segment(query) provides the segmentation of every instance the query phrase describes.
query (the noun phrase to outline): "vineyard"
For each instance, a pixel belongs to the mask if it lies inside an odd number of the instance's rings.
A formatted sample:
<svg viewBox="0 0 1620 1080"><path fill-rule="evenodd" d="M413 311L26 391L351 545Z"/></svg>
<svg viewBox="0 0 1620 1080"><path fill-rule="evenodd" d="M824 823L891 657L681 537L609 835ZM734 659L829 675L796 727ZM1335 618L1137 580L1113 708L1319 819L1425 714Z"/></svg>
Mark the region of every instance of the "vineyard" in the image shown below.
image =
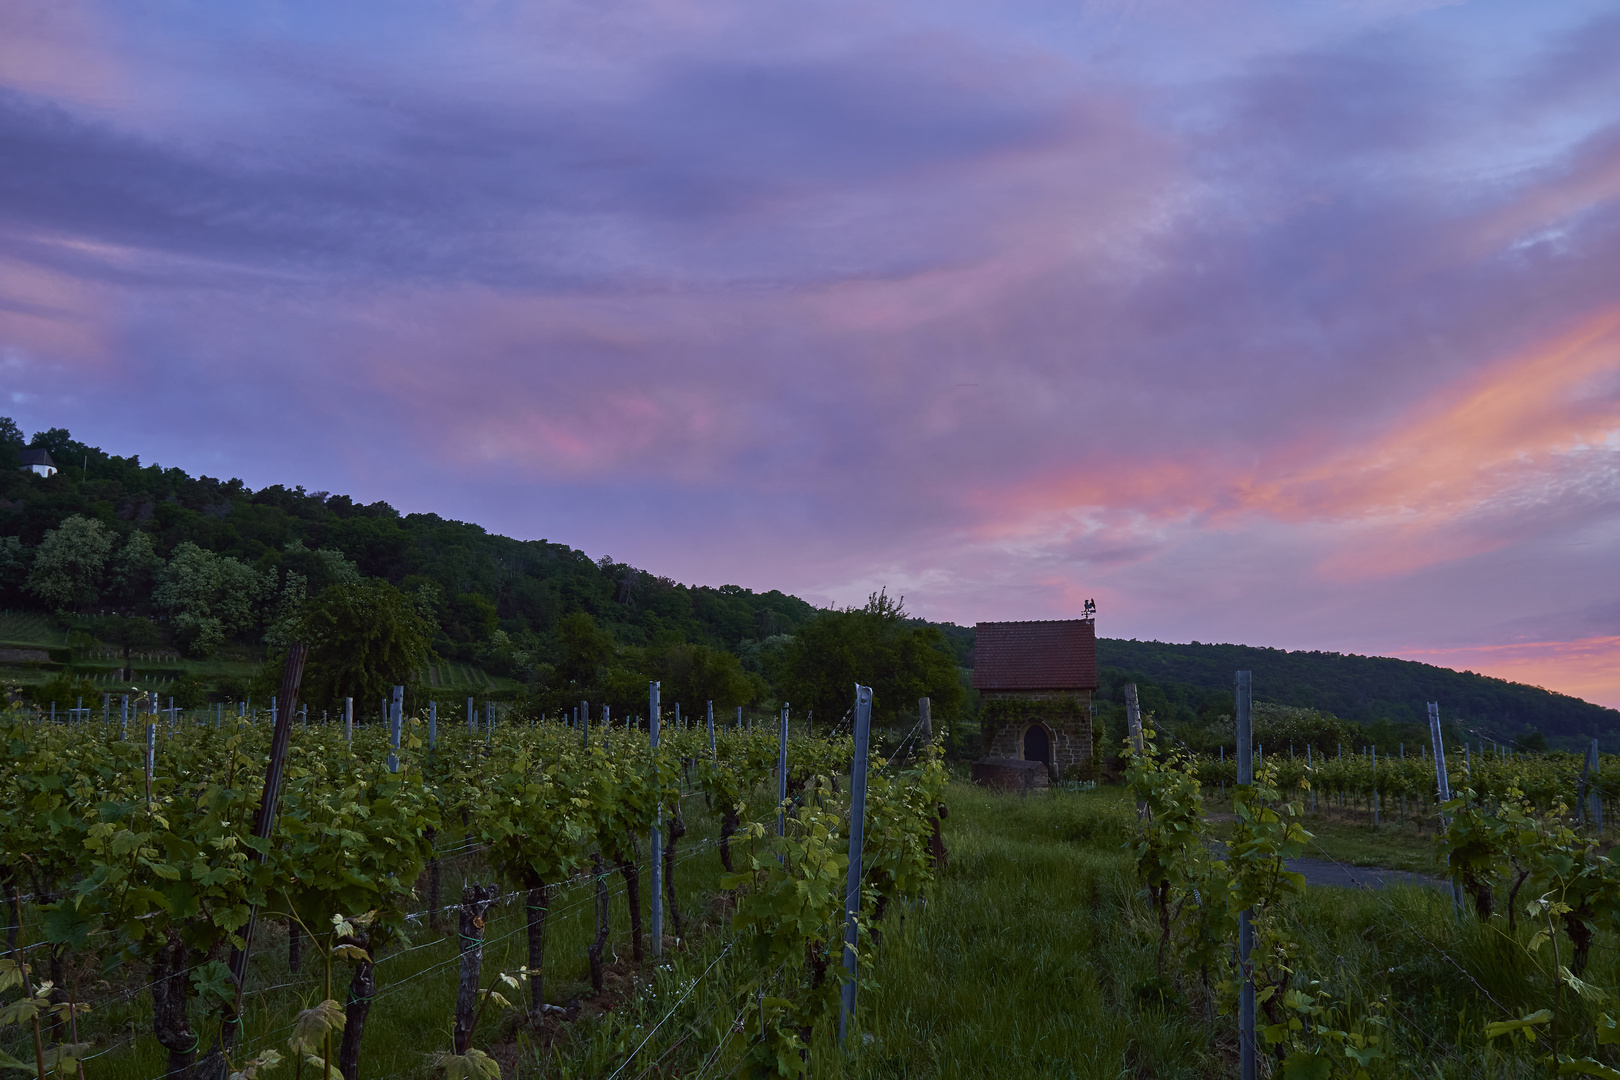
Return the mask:
<svg viewBox="0 0 1620 1080"><path fill-rule="evenodd" d="M1326 1078L1392 1075L1599 1076L1619 1080L1620 1025L1614 1018L1614 941L1620 926L1620 871L1603 841L1603 807L1613 796L1615 770L1593 755L1514 756L1480 746L1442 746L1435 720L1436 752L1378 760L1375 749L1362 756L1255 755L1246 765L1160 746L1151 728L1138 733L1126 751L1139 820L1131 848L1156 940L1154 989L1162 996L1230 1019L1243 1075ZM1373 892L1382 908L1362 931L1400 961L1380 971L1352 949L1324 949L1325 928L1309 917L1317 904L1294 860L1312 856L1333 860L1307 827L1312 815L1334 810L1356 814L1372 828L1430 827L1435 838L1437 887ZM1224 843L1212 843L1209 802L1229 797L1233 826ZM1241 699L1240 674L1239 750L1247 750ZM1415 967L1428 967L1431 981L1411 978Z"/></svg>
<svg viewBox="0 0 1620 1080"><path fill-rule="evenodd" d="M120 737L118 720L53 724L16 712L5 718L0 827L8 914L4 1043L7 1068L64 1076L268 1078L274 1076L507 1075L794 1075L830 1052L854 994L845 970L930 889L944 771L937 752L913 729L894 763L872 756L862 785L850 783L859 741L849 733L816 736L689 725L660 733L618 725L502 722L484 714L467 726L406 717L393 737L385 727L291 724L272 829L254 830L273 748L271 724L213 715L164 714ZM854 951L844 953L853 786L864 808ZM372 1055L368 1031L387 1029L387 1046Z"/></svg>
<svg viewBox="0 0 1620 1080"><path fill-rule="evenodd" d="M1257 1076L1314 1077L1616 1075L1620 981L1620 877L1600 830L1620 762L1447 744L1444 800L1430 747L1385 753L1257 752L1248 784L1225 755L1197 756L1148 731L1126 751L1126 783L1018 799L952 783L919 727L892 733L891 753L868 762L856 951L859 997L840 1039L854 737L721 726L664 727L657 748L641 726L403 716L396 741L386 725L292 724L274 828L261 840L253 827L273 749L269 722L200 711L102 723L98 710L53 723L39 713L7 715L1 820L8 926L3 1047L12 1071L92 1078L516 1077L925 1076L1214 1076L1238 1074L1245 984L1253 982ZM1292 860L1336 861L1331 829L1432 848L1432 884L1362 891L1307 886ZM948 865L937 862L940 804L950 807Z"/></svg>

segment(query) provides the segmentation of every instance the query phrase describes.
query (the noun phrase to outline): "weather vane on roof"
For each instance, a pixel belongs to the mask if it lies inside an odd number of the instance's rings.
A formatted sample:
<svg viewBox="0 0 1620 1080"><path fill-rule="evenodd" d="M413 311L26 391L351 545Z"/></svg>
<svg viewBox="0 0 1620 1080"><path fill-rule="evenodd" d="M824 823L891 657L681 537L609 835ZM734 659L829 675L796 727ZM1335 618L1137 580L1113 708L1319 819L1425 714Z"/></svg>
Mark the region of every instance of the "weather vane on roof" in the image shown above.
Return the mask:
<svg viewBox="0 0 1620 1080"><path fill-rule="evenodd" d="M1091 620L1095 618L1096 612L1096 603L1094 599L1087 599L1084 604L1084 613L1082 618L1086 620Z"/></svg>

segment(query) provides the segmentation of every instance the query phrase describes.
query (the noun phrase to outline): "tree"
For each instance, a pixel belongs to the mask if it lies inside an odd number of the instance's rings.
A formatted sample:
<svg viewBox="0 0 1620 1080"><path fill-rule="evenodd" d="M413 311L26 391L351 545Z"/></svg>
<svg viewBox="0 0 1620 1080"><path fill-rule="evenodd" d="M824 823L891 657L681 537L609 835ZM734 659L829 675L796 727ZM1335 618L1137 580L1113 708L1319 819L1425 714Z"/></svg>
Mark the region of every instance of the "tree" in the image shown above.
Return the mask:
<svg viewBox="0 0 1620 1080"><path fill-rule="evenodd" d="M332 584L357 582L361 576L356 565L345 557L342 552L329 548L311 549L295 538L282 552L281 568L303 577L308 593L317 594Z"/></svg>
<svg viewBox="0 0 1620 1080"><path fill-rule="evenodd" d="M27 578L33 552L19 537L2 537L0 541L0 597L9 601L15 596L19 596Z"/></svg>
<svg viewBox="0 0 1620 1080"><path fill-rule="evenodd" d="M700 644L681 643L649 651L648 659L652 677L661 682L661 697L663 701L682 704L689 716L698 716L707 701L712 701L718 710L726 711L762 696L763 680L748 677L737 656Z"/></svg>
<svg viewBox="0 0 1620 1080"><path fill-rule="evenodd" d="M113 536L100 522L77 514L65 519L58 528L47 532L35 553L27 584L27 589L59 613L65 613L76 607L90 607L97 602L102 573L114 542Z"/></svg>
<svg viewBox="0 0 1620 1080"><path fill-rule="evenodd" d="M556 633L561 647L562 657L557 669L559 677L582 688L597 685L599 668L614 655L615 641L610 632L598 626L594 618L586 612L575 612L565 616L558 621Z"/></svg>
<svg viewBox="0 0 1620 1080"><path fill-rule="evenodd" d="M157 554L150 536L144 532L137 530L131 533L113 561L109 596L117 606L125 610L134 610L150 604L159 573L165 564Z"/></svg>
<svg viewBox="0 0 1620 1080"><path fill-rule="evenodd" d="M256 622L265 583L258 572L230 556L219 556L187 540L176 546L169 562L159 574L153 601L171 616L177 639L194 655L205 656L218 649L227 638L250 629Z"/></svg>
<svg viewBox="0 0 1620 1080"><path fill-rule="evenodd" d="M827 722L837 722L853 704L855 683L873 687L873 722L890 725L915 712L918 697L929 696L934 720L947 723L956 717L963 695L952 647L938 628L908 622L902 600L888 599L886 592L872 593L865 608L822 613L799 630L783 661L782 691L796 710L813 709Z"/></svg>
<svg viewBox="0 0 1620 1080"><path fill-rule="evenodd" d="M295 628L296 639L310 646L303 681L303 695L308 702L335 705L347 696L368 703L385 698L393 685L410 685L428 662L432 628L419 612L415 599L380 578L330 585L308 603ZM279 673L280 658L272 656L266 667Z"/></svg>
<svg viewBox="0 0 1620 1080"><path fill-rule="evenodd" d="M10 417L0 417L0 468L8 471L19 468L20 462L18 452L25 446L21 431Z"/></svg>

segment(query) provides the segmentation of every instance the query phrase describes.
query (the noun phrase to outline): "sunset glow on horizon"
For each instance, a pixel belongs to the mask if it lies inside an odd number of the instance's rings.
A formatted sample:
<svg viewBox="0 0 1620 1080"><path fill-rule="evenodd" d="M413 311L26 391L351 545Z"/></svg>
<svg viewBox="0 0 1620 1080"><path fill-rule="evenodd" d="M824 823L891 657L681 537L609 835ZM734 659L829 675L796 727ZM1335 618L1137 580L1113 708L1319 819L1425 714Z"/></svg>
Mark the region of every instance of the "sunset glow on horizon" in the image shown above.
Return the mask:
<svg viewBox="0 0 1620 1080"><path fill-rule="evenodd" d="M1620 709L1620 18L1610 4L1392 3L827 3L801 6L633 0L620 4L163 7L0 0L0 415L191 472L339 492L581 548L687 582L785 590L822 604L855 604L885 586L919 616L952 621L1073 617L1096 596L1100 635L1392 655L1532 683Z"/></svg>

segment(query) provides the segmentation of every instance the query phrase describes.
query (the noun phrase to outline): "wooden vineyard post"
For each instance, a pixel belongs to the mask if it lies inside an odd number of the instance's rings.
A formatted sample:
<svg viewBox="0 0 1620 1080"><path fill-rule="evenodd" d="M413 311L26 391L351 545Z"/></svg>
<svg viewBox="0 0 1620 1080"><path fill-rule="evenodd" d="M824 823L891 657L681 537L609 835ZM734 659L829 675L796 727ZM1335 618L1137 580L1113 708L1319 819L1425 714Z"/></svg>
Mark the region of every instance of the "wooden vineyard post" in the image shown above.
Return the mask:
<svg viewBox="0 0 1620 1080"><path fill-rule="evenodd" d="M308 649L304 643L294 643L288 648L278 700L285 703L275 715L269 756L259 810L255 819L254 836L265 841L270 837L277 809L290 735L292 714L296 706ZM242 931L243 946L232 950L229 966L234 984L235 997L221 1023L220 1034L200 1073L204 1078L225 1077L224 1062L238 1036L246 972L257 916L257 904L249 908L247 922ZM267 852L255 851L249 857L262 865L267 859Z"/></svg>
<svg viewBox="0 0 1620 1080"><path fill-rule="evenodd" d="M716 758L716 745L714 723L714 712L712 699L707 702L707 723L709 746L712 758Z"/></svg>
<svg viewBox="0 0 1620 1080"><path fill-rule="evenodd" d="M857 914L860 908L866 796L872 689L856 684L854 747L851 771L851 815L846 886L843 966L848 974L841 988L838 1034L840 1045L844 1041L849 1020L855 1009L857 997Z"/></svg>
<svg viewBox="0 0 1620 1080"><path fill-rule="evenodd" d="M1438 703L1429 702L1427 709L1432 745L1435 752L1435 763L1437 790L1440 803L1448 802L1451 798ZM1453 878L1453 889L1454 903L1460 915L1462 909L1462 900L1460 884ZM1439 815L1442 829L1449 827L1449 820L1443 813Z"/></svg>
<svg viewBox="0 0 1620 1080"><path fill-rule="evenodd" d="M779 748L777 774L777 836L785 836L785 815L782 804L786 801L787 783L787 750L789 715L789 705L785 703L781 707L779 734Z"/></svg>
<svg viewBox="0 0 1620 1080"><path fill-rule="evenodd" d="M1251 956L1254 940L1251 909L1245 909L1239 913L1239 960L1243 980L1240 989L1239 1013L1240 1073L1241 1080L1256 1080L1257 1057L1256 1034L1256 997ZM1252 728L1252 672L1239 670L1236 674L1235 692L1237 771L1236 785L1241 788L1253 784Z"/></svg>
<svg viewBox="0 0 1620 1080"><path fill-rule="evenodd" d="M459 913L460 977L456 999L453 1038L455 1054L464 1055L468 1050L479 1010L478 1006L485 928L484 914L499 894L495 884L485 886L474 883L464 887Z"/></svg>
<svg viewBox="0 0 1620 1080"><path fill-rule="evenodd" d="M661 956L662 946L663 916L662 889L662 805L656 808L650 839L651 883L651 938L652 954L655 958ZM656 757L659 744L660 696L661 683L652 680L649 684L649 744L653 760L650 764L656 768Z"/></svg>
<svg viewBox="0 0 1620 1080"><path fill-rule="evenodd" d="M388 769L392 773L398 773L398 752L400 748L404 686L397 685L393 687L388 717L390 745L390 750L387 760Z"/></svg>

